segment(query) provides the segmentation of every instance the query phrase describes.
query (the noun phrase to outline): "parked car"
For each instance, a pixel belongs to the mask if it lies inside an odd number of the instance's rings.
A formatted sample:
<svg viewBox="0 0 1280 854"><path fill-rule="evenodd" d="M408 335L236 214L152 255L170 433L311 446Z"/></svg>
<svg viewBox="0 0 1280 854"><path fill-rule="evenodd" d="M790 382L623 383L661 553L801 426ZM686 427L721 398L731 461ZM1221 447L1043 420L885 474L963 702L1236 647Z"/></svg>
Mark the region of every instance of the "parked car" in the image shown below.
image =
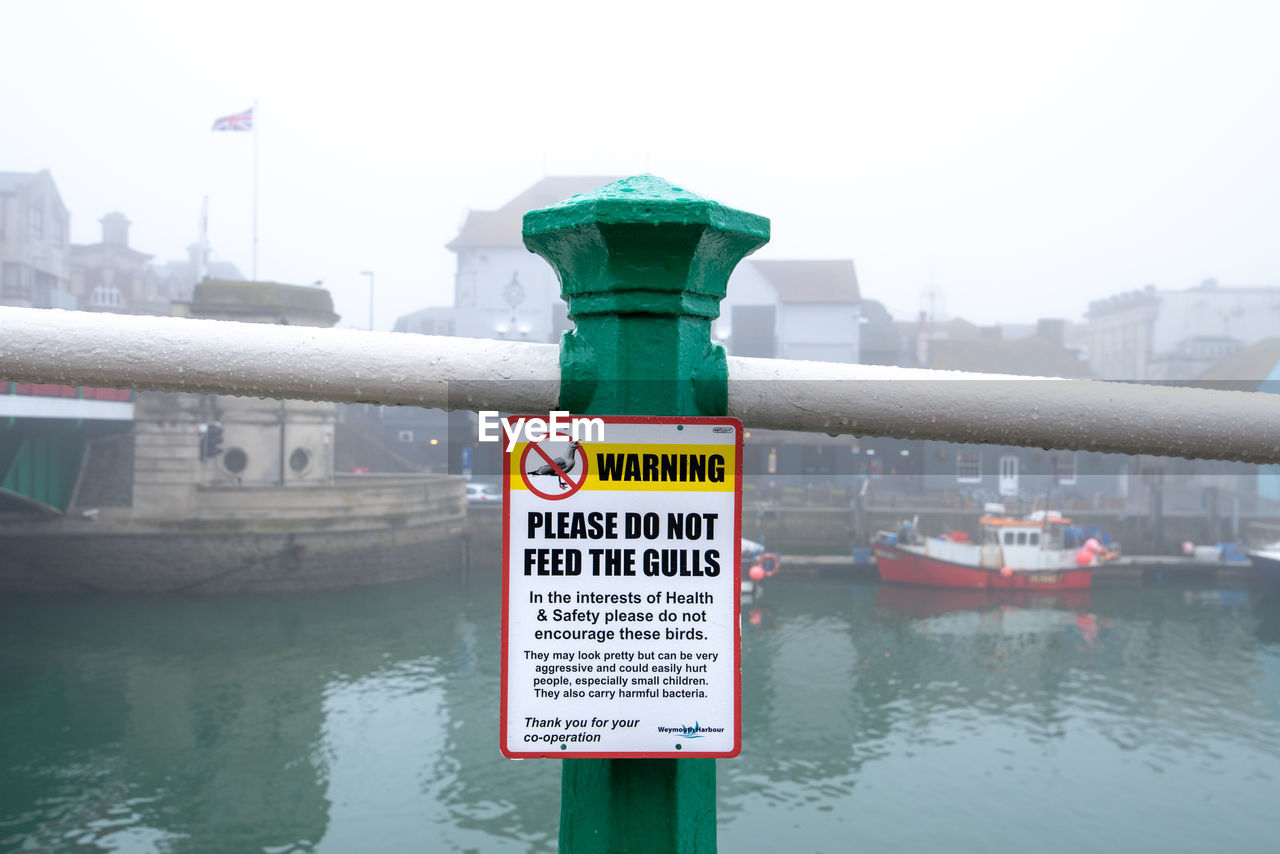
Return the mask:
<svg viewBox="0 0 1280 854"><path fill-rule="evenodd" d="M466 487L466 496L468 504L501 504L502 496L501 489L494 484L468 483Z"/></svg>

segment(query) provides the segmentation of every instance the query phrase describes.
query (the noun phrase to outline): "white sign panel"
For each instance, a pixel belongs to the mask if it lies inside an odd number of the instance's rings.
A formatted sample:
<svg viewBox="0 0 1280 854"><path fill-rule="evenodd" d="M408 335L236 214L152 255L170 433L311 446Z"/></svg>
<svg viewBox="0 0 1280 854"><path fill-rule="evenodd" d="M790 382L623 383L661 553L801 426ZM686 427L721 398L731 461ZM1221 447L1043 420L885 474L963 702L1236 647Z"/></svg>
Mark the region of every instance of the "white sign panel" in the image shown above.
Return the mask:
<svg viewBox="0 0 1280 854"><path fill-rule="evenodd" d="M507 757L730 757L740 750L740 550L742 426L737 419L724 418L604 417L593 435L524 433L517 433L504 457L503 674L500 731L501 750ZM507 431L521 421L509 417Z"/></svg>

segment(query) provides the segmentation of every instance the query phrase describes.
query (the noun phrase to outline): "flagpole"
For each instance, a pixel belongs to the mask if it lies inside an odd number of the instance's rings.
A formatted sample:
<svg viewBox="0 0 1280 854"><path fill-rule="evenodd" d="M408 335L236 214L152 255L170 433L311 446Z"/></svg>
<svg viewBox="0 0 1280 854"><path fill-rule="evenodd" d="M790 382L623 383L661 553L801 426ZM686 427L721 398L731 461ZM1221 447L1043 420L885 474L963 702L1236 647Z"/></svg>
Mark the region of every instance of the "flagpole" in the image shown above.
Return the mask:
<svg viewBox="0 0 1280 854"><path fill-rule="evenodd" d="M197 264L197 274L196 278L197 284L203 281L208 275L209 250L208 237L208 195L204 195L202 203L199 232L199 256Z"/></svg>
<svg viewBox="0 0 1280 854"><path fill-rule="evenodd" d="M258 103L255 97L252 113L252 130L254 143L253 164L253 224L252 247L252 271L251 280L256 282L258 278L257 272L258 250L258 130L259 124L257 110Z"/></svg>

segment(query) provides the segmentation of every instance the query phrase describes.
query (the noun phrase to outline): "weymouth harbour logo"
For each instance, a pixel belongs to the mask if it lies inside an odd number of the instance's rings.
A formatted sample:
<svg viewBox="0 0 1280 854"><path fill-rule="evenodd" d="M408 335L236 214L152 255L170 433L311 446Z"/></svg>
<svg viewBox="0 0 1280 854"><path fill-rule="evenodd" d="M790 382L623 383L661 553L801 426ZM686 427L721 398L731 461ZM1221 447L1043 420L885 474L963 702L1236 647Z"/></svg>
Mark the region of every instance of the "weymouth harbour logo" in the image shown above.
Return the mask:
<svg viewBox="0 0 1280 854"><path fill-rule="evenodd" d="M665 727L661 726L657 727L658 732L673 734L683 738L702 738L704 733L720 733L724 732L724 727L702 727L696 720L693 726L684 725L677 727Z"/></svg>

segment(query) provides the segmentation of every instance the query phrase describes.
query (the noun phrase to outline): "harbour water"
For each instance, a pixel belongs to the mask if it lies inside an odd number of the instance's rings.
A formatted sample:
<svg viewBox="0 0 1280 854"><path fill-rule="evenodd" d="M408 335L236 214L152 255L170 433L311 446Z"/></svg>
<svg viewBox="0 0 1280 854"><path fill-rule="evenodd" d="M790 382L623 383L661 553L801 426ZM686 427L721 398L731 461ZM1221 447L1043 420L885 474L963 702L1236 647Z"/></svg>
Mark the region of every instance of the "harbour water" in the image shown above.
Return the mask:
<svg viewBox="0 0 1280 854"><path fill-rule="evenodd" d="M724 852L951 851L955 852L1206 851L1276 851L1275 794L1280 785L1280 600L1263 592L1159 587L1096 590L1071 600L976 600L928 591L779 576L743 615L743 749L740 758L719 761L719 840ZM0 614L0 850L162 852L554 851L559 807L559 760L504 760L497 750L500 609L496 571L449 572L425 583L341 593L209 597L7 598Z"/></svg>

